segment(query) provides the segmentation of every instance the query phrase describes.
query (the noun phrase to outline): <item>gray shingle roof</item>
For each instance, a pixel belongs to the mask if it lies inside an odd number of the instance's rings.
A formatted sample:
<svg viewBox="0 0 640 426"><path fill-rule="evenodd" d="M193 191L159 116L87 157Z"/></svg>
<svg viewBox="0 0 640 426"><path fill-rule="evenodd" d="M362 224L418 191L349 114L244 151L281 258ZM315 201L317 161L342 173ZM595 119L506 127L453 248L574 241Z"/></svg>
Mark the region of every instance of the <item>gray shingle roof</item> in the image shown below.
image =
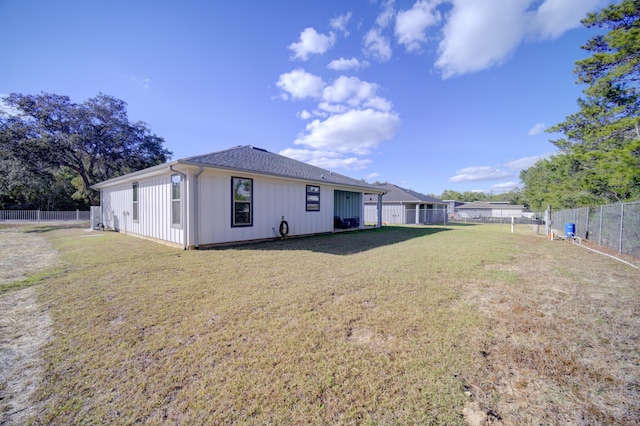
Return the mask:
<svg viewBox="0 0 640 426"><path fill-rule="evenodd" d="M380 192L381 188L375 185L371 185L361 181L280 155L258 148L249 145L245 145L207 154L190 157L178 161L178 163L242 171L261 174L299 179L308 181L341 185L373 190Z"/></svg>
<svg viewBox="0 0 640 426"><path fill-rule="evenodd" d="M383 202L399 202L420 203L447 204L441 200L407 189L388 183L376 185L387 192L383 197Z"/></svg>

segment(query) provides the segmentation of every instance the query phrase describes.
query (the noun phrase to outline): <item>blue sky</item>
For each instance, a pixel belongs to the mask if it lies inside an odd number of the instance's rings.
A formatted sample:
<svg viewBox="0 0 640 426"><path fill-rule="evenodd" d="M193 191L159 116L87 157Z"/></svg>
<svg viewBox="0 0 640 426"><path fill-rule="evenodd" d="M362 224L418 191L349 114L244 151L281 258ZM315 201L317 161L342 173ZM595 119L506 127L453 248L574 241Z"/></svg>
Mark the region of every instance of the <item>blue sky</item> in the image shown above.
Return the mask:
<svg viewBox="0 0 640 426"><path fill-rule="evenodd" d="M572 72L575 61L587 55L580 47L593 34L579 23L588 12L598 10L610 2L601 0L370 0L142 1L0 0L0 39L3 43L0 71L0 96L15 92L27 94L50 93L69 96L73 102L81 102L102 92L127 101L130 120L145 122L155 134L164 138L175 159L226 149L238 145L253 145L369 182L386 181L427 194L440 194L444 189L504 192L519 184L519 171L556 150L549 140L555 137L543 131L577 110L576 101L582 90Z"/></svg>

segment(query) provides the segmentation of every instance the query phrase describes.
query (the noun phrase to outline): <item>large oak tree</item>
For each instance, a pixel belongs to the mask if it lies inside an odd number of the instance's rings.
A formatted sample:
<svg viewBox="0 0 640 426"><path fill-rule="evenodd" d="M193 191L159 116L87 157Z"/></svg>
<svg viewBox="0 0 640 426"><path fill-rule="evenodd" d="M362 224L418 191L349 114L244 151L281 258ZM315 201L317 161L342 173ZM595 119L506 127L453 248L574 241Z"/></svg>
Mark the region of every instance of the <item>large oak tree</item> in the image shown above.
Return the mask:
<svg viewBox="0 0 640 426"><path fill-rule="evenodd" d="M69 97L52 94L27 95L15 93L2 99L7 107L0 117L0 146L4 159L3 167L9 169L15 178L11 184L26 187L35 184L34 176L39 178L38 183L44 178L51 184L56 176L66 176L76 189L74 198L86 201L93 205L98 204L97 193L89 189L91 185L104 180L165 162L170 158L171 152L163 147L164 139L151 132L144 122L131 122L128 118L125 102L109 95L100 94L80 104L72 103ZM23 180L18 177L22 174L15 169L22 170ZM7 199L7 193L1 195Z"/></svg>

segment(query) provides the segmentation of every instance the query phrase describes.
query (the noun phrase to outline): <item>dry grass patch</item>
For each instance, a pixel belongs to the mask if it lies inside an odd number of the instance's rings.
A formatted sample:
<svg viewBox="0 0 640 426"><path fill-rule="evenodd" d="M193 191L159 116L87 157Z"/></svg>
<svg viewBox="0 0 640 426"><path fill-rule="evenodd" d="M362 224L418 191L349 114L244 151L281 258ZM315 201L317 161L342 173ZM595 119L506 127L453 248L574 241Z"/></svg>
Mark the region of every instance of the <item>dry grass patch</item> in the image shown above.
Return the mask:
<svg viewBox="0 0 640 426"><path fill-rule="evenodd" d="M483 420L494 419L497 412L503 424L636 424L640 419L640 354L640 302L639 298L640 274L628 266L578 247L569 242L544 241L524 236L522 241L528 249L514 258L514 265L487 264L487 269L517 274L517 284L497 286L495 282L476 282L466 287L465 299L490 319L488 333L477 341L485 365L470 376L467 387L481 410L488 414Z"/></svg>
<svg viewBox="0 0 640 426"><path fill-rule="evenodd" d="M31 227L1 226L0 231L0 265L0 294L10 290L26 286L22 282L35 273L46 269L54 265L57 261L57 252L51 248L50 243L40 233L47 229L43 227Z"/></svg>
<svg viewBox="0 0 640 426"><path fill-rule="evenodd" d="M427 238L437 236L434 230L405 228L286 241L216 250L185 252L113 233L98 240L66 233L56 237L55 243L74 266L64 276L56 277L42 289L42 298L50 307L55 322L55 339L48 351L48 380L40 394L49 404L37 421L44 423L173 423L230 422L319 424L334 423L460 423L464 397L459 373L470 361L472 354L464 345L465 334L477 319L470 310L449 314L447 306L457 297L455 289L447 289L426 269L410 270L427 262L428 253L422 251Z"/></svg>
<svg viewBox="0 0 640 426"><path fill-rule="evenodd" d="M640 421L637 378L640 374L638 331L638 271L564 242L550 242L524 229L513 236L493 226L456 226L449 229L398 227L213 250L186 252L111 232L100 238L86 238L86 232L69 230L47 233L68 267L39 286L39 299L52 314L55 338L46 350L46 379L37 397L46 407L33 420L38 424L136 424L271 423L282 424L529 424L631 423Z"/></svg>

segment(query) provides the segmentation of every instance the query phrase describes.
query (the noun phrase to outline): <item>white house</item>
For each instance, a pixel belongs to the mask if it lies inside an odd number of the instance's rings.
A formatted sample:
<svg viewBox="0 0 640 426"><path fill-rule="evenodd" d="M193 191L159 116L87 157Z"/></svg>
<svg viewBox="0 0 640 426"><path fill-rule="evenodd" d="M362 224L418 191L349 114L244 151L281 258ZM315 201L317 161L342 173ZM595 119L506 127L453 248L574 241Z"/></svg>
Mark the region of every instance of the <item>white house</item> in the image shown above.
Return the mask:
<svg viewBox="0 0 640 426"><path fill-rule="evenodd" d="M446 211L447 203L438 199L407 189L389 183L386 183L376 186L385 191L382 201L382 222L390 224L442 224L446 222ZM376 196L372 194L365 197L365 221L375 223L379 214L378 201Z"/></svg>
<svg viewBox="0 0 640 426"><path fill-rule="evenodd" d="M101 192L100 213L103 225L108 228L177 245L187 249L230 243L335 232L336 228L352 227L364 229L364 196L377 197L379 204L385 189L251 146L239 146L231 149L169 162L102 182L91 187ZM380 227L383 219L379 217L375 224Z"/></svg>

